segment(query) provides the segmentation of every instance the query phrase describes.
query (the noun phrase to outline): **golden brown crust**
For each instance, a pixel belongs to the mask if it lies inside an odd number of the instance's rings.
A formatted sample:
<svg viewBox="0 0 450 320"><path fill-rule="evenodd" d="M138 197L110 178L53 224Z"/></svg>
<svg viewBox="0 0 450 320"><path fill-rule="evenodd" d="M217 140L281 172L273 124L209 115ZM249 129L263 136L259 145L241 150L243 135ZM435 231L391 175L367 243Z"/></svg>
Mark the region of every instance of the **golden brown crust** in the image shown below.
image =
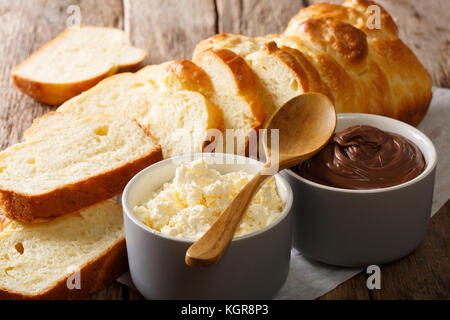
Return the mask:
<svg viewBox="0 0 450 320"><path fill-rule="evenodd" d="M375 39L370 42L374 53L374 59L382 69L388 79L390 87L394 114L393 117L406 122L414 126L418 125L425 115L428 110L432 95L432 80L430 75L413 53L399 38L394 39Z"/></svg>
<svg viewBox="0 0 450 320"><path fill-rule="evenodd" d="M289 66L301 77L304 77L307 84L305 91L310 91L322 93L329 97L333 101L333 97L327 85L322 81L318 72L303 54L298 50L284 46L279 47L283 52L287 53L296 60L297 64ZM301 69L303 73L299 73L297 69Z"/></svg>
<svg viewBox="0 0 450 320"><path fill-rule="evenodd" d="M431 98L431 78L412 52L398 37L397 28L393 20L383 7L379 6L381 15L381 29L369 29L367 22L371 14L367 9L372 5L378 5L374 2L366 0L347 0L343 6L321 3L303 9L289 22L285 34L294 37L298 49L307 56L309 60L320 73L322 80L327 83L335 99L337 112L363 112L379 114L396 118L416 126L426 114Z"/></svg>
<svg viewBox="0 0 450 320"><path fill-rule="evenodd" d="M354 1L350 0L345 2L342 6L340 5L325 3L319 3L306 7L299 11L297 15L292 18L288 25L288 28L294 28L295 26L308 19L317 18L329 18L349 24L363 31L368 36L380 37L385 36L398 37L398 32L397 27L391 17L382 6L379 6L380 10L380 29L376 28L369 28L367 22L371 14L367 10L370 5L378 5L372 1Z"/></svg>
<svg viewBox="0 0 450 320"><path fill-rule="evenodd" d="M162 81L167 86L174 89L182 89L199 92L200 93L207 97L213 92L213 87L210 78L204 70L193 62L185 59L176 60L163 63L159 65L150 65L143 68L136 73L141 75L157 86L162 85L157 81Z"/></svg>
<svg viewBox="0 0 450 320"><path fill-rule="evenodd" d="M307 40L305 41L299 37L293 36L271 35L268 38L273 39L281 44L283 48L288 47L298 50L303 54L318 72L322 81L331 92L337 112L359 112L361 103L367 99L361 92L361 81L354 79L350 72L350 68L344 68L334 57L318 48L314 44ZM356 70L356 74L363 72L369 68L365 66L354 66L351 68ZM380 83L383 83L382 78Z"/></svg>
<svg viewBox="0 0 450 320"><path fill-rule="evenodd" d="M165 68L167 73L176 77L184 89L201 93L206 98L205 100L208 110L207 129L217 129L221 131L223 130L223 115L221 109L215 104L208 99L211 97L214 90L211 80L205 71L191 60L181 59L183 60L176 60L167 64Z"/></svg>
<svg viewBox="0 0 450 320"><path fill-rule="evenodd" d="M323 93L333 99L329 89L323 82L315 69L307 59L297 50L286 47L281 48L276 43L269 38L263 37L252 38L238 34L228 33L224 34L218 34L200 42L195 49L194 56L203 51L221 48L230 50L239 55L247 62L249 67L253 68L251 61L246 59L257 52L264 56L284 65L286 70L290 70L291 76L296 79L298 85L297 92L302 92L313 91ZM265 103L266 113L266 120L275 110L278 106L273 104L271 96L275 94L260 85L259 88L259 93ZM290 88L285 89L290 91Z"/></svg>
<svg viewBox="0 0 450 320"><path fill-rule="evenodd" d="M80 271L81 285L81 289L68 290L67 285L67 279L71 276L68 275L46 291L37 295L30 296L0 288L0 300L11 299L57 300L58 299L81 299L86 297L90 294L100 290L113 281L128 269L127 256L126 249L125 238L122 238L114 244L114 245L99 256L82 267Z"/></svg>
<svg viewBox="0 0 450 320"><path fill-rule="evenodd" d="M32 79L22 77L17 72L22 66L28 63L45 49L65 36L70 30L69 28L63 31L54 38L45 44L28 58L12 70L11 75L14 83L21 92L43 103L54 106L59 105L94 86L102 80L116 73L121 69L134 67L140 64L145 59L146 55L144 53L140 60L130 63L114 66L109 70L92 78L70 83L49 83L36 81ZM88 26L80 26L80 28L90 27Z"/></svg>
<svg viewBox="0 0 450 320"><path fill-rule="evenodd" d="M211 50L215 48L216 44L226 40L231 36L236 36L240 37L241 35L240 34L230 33L219 33L201 41L195 46L193 57L194 55L194 61L196 55L201 52Z"/></svg>
<svg viewBox="0 0 450 320"><path fill-rule="evenodd" d="M299 50L285 46L278 47L275 41L271 40L262 47L262 49L270 54L274 55L290 69L294 72L297 79L301 85L304 92L312 91L313 92L318 92L324 94L333 101L334 99L327 85L322 81L318 72L303 54Z"/></svg>

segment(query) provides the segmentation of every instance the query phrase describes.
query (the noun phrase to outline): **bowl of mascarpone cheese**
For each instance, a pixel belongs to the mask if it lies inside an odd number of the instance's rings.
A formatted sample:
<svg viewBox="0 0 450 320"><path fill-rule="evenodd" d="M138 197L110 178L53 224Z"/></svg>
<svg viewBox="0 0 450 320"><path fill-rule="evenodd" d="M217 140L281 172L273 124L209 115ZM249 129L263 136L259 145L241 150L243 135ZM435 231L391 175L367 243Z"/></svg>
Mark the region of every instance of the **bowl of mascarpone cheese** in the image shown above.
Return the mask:
<svg viewBox="0 0 450 320"><path fill-rule="evenodd" d="M217 153L204 153L176 157L159 162L143 170L131 180L125 189L122 198L125 228L130 274L134 284L141 294L148 299L268 299L274 297L285 281L288 273L290 257L292 220L290 212L293 200L292 191L285 178L278 174L267 180L252 200L229 246L219 262L208 268L189 267L185 263L185 254L190 245L203 235L225 209L234 197L262 166L261 162L241 156Z"/></svg>

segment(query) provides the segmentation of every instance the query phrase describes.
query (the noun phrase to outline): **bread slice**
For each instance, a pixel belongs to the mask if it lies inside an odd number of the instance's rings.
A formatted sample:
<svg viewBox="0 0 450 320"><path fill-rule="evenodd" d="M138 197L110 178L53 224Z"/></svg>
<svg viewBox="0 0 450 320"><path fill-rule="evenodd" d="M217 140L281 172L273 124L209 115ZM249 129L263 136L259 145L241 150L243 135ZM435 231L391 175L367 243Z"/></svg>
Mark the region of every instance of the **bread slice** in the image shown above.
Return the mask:
<svg viewBox="0 0 450 320"><path fill-rule="evenodd" d="M104 113L124 115L135 119L142 125L148 128L158 141L162 148L164 157L168 157L195 152L201 152L210 139L210 129L222 130L222 114L219 108L202 94L198 92L176 88L159 88L141 74L122 73L104 80L95 87L68 101L57 109L60 111L70 111L82 115L88 115Z"/></svg>
<svg viewBox="0 0 450 320"><path fill-rule="evenodd" d="M45 220L73 212L82 208L102 201L121 193L128 182L134 175L146 167L162 159L161 148L150 135L133 120L123 117L100 115L89 118L81 118L74 114L52 112L36 120L25 136L25 142L13 145L0 153L0 214L12 219L27 223Z"/></svg>
<svg viewBox="0 0 450 320"><path fill-rule="evenodd" d="M210 93L210 98L223 112L224 129L237 137L235 143L226 145L226 139L224 139L225 145L222 150L229 153L245 153L248 145L248 139L252 132L262 127L265 119L265 114L264 105L257 90L256 76L246 63L241 57L230 50L226 49L210 49L206 50L198 50L194 52L193 61L206 71L210 78L214 90Z"/></svg>
<svg viewBox="0 0 450 320"><path fill-rule="evenodd" d="M275 42L262 37L254 38L238 34L219 34L202 41L198 44L195 50L197 53L201 51L224 48L232 51L244 59L249 67L253 70L257 78L258 91L263 100L266 114L266 120L269 120L274 111L290 99L303 93L309 91L321 92L331 97L331 94L327 86L322 82L318 73L305 57L299 51L289 48L279 48Z"/></svg>
<svg viewBox="0 0 450 320"><path fill-rule="evenodd" d="M23 224L0 216L0 299L68 299L81 298L102 288L127 270L126 248L124 235L122 210L120 206L110 201L106 201L77 212L57 218L49 222L32 224Z"/></svg>
<svg viewBox="0 0 450 320"><path fill-rule="evenodd" d="M146 51L127 45L125 33L121 30L112 28L104 28L88 26L76 26L67 29L32 55L12 71L12 77L17 87L24 93L44 103L52 105L58 105L92 87L102 79L117 72L119 68L131 67L139 64L146 58Z"/></svg>

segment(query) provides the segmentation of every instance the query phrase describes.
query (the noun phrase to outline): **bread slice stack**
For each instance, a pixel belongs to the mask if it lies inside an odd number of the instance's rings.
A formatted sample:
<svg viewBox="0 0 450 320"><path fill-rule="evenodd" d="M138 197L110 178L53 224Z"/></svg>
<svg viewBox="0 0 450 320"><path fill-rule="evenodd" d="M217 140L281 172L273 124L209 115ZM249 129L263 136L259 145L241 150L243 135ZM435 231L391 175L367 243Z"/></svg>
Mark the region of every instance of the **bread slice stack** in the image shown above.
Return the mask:
<svg viewBox="0 0 450 320"><path fill-rule="evenodd" d="M0 298L55 299L83 297L101 288L127 270L126 251L121 206L105 200L121 193L130 179L144 168L162 159L161 148L147 130L134 120L126 117L102 114L85 117L70 112L52 112L35 120L32 126L26 131L23 142L11 146L0 153ZM74 287L67 281L76 276Z"/></svg>
<svg viewBox="0 0 450 320"><path fill-rule="evenodd" d="M107 201L74 213L62 216L46 223L24 224L0 216L0 299L42 299L81 298L102 288L127 270L126 252L123 225L122 209L118 204Z"/></svg>
<svg viewBox="0 0 450 320"><path fill-rule="evenodd" d="M54 39L45 45L12 71L12 76L15 84L24 93L44 103L52 105L58 105L92 87L102 79L115 73L121 68L133 67L141 63L146 57L146 51L128 45L124 31L118 29L87 26L75 26L65 30Z"/></svg>
<svg viewBox="0 0 450 320"><path fill-rule="evenodd" d="M219 107L223 117L223 139L216 141L216 151L222 151L230 153L245 153L248 146L248 139L254 130L262 128L265 118L265 114L263 102L257 90L256 76L243 59L232 51L224 49L218 50L209 50L197 55L193 60L180 60L167 62L159 65L153 65L145 67L137 72L159 88L165 90L175 89L196 91ZM225 133L228 131L231 140L227 143Z"/></svg>
<svg viewBox="0 0 450 320"><path fill-rule="evenodd" d="M111 114L123 116L135 119L151 133L162 147L163 154L165 158L188 153L201 152L210 139L209 134L210 129L222 130L222 112L216 105L199 92L186 89L167 88L163 85L157 86L141 74L122 73L104 80L95 87L68 101L58 108L58 112L73 112L80 116L89 116L101 114Z"/></svg>
<svg viewBox="0 0 450 320"><path fill-rule="evenodd" d="M144 128L134 121L124 117L101 115L85 118L69 113L58 113L52 112L35 121L34 125L26 132L24 142L11 146L0 153L0 213L9 218L28 223L50 219L65 214L70 213L120 194L130 179L145 167L162 159L160 147Z"/></svg>

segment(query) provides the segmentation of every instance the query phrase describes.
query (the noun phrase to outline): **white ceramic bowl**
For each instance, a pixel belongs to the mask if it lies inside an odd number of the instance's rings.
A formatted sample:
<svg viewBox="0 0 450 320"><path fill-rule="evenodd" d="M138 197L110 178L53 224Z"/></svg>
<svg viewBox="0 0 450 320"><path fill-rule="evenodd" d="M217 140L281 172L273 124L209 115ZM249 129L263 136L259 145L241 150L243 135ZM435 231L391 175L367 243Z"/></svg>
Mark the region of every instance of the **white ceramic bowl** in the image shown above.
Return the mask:
<svg viewBox="0 0 450 320"><path fill-rule="evenodd" d="M403 122L382 116L354 113L356 114L339 114L337 118L337 132L354 125L371 125L382 130L400 134L415 143L423 153L427 166L423 173L410 181L388 188L365 190L350 190L325 186L303 178L291 170L286 170L282 173L288 180L294 192L293 217L294 222L293 237L293 246L307 257L326 263L343 266L358 266L387 263L404 256L415 249L423 241L430 218L433 194L435 171L437 159L436 151L432 143L422 132Z"/></svg>
<svg viewBox="0 0 450 320"><path fill-rule="evenodd" d="M211 163L214 159L212 154L196 154L187 156L177 157L159 162L143 170L130 181L124 191L122 199L128 256L131 277L137 289L148 299L271 299L279 290L287 277L290 258L292 224L291 220L292 190L284 178L279 174L275 176L279 193L285 205L283 212L272 224L256 232L233 239L220 261L210 268L195 268L187 266L184 261L186 250L194 242L166 235L152 229L141 222L133 213L133 208L155 191L174 178L176 168L180 162L186 162L202 157L214 168L223 173L242 170L255 174L263 164L251 159L233 155L215 154L216 160L219 155L230 163ZM236 163L238 159L242 163Z"/></svg>

